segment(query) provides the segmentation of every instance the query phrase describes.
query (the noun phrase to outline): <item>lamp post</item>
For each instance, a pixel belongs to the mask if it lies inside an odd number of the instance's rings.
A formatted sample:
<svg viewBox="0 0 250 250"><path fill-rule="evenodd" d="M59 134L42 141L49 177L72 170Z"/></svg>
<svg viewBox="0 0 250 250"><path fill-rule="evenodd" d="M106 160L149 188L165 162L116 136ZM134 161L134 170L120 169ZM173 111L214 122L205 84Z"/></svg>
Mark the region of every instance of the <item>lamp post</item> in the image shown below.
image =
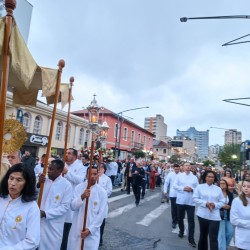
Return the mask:
<svg viewBox="0 0 250 250"><path fill-rule="evenodd" d="M143 109L148 108L150 107L146 106L145 107L141 107L128 109L117 113L116 116L117 114L117 119L116 136L115 146L116 152L116 157L117 159L120 155L120 146L121 134L122 118L123 113L135 110Z"/></svg>

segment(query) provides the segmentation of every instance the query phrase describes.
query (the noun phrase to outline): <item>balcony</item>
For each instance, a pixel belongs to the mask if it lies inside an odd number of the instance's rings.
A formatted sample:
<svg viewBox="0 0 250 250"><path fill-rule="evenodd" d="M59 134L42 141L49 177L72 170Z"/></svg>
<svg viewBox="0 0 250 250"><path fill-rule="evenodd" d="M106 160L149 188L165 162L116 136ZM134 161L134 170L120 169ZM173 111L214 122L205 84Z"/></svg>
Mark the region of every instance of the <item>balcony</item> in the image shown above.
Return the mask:
<svg viewBox="0 0 250 250"><path fill-rule="evenodd" d="M132 142L131 140L130 146L131 150L142 149L144 149L144 144L136 142Z"/></svg>

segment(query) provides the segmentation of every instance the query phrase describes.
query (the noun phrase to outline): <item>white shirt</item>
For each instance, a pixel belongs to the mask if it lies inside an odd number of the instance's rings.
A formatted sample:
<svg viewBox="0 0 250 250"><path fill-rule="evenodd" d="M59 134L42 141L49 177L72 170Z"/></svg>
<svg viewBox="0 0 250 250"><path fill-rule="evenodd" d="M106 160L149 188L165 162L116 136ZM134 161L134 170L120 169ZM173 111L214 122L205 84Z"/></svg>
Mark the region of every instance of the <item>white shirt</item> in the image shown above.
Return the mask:
<svg viewBox="0 0 250 250"><path fill-rule="evenodd" d="M68 166L67 164L64 165L68 168L68 172L63 176L71 183L72 187L72 190L79 184L83 182L84 182L86 175L86 169L81 162L80 162L76 159L72 164ZM65 222L71 223L72 221L73 215L73 211L70 209L67 214Z"/></svg>
<svg viewBox="0 0 250 250"><path fill-rule="evenodd" d="M109 166L110 168L110 174L114 176L116 176L118 172L118 164L115 162L110 162Z"/></svg>
<svg viewBox="0 0 250 250"><path fill-rule="evenodd" d="M112 193L112 183L110 178L104 174L101 176L99 176L99 180L98 183L107 193L107 197L109 197ZM105 218L107 218L108 214L108 202L107 200L106 213Z"/></svg>
<svg viewBox="0 0 250 250"><path fill-rule="evenodd" d="M177 204L186 205L195 206L195 204L192 200L193 192L190 192L184 191L184 187L191 187L193 190L194 191L198 184L198 180L196 176L194 176L190 171L187 175L184 171L183 173L179 173L175 179L173 188L177 191L177 197L176 202Z"/></svg>
<svg viewBox="0 0 250 250"><path fill-rule="evenodd" d="M238 248L249 250L250 248L250 199L248 198L247 197L248 202L247 206L243 206L243 203L238 197L233 200L231 207L230 214L230 219L231 223L235 226L235 246Z"/></svg>
<svg viewBox="0 0 250 250"><path fill-rule="evenodd" d="M220 213L220 209L224 204L225 206L225 198L222 192L221 188L215 185L209 185L206 183L198 185L193 194L193 200L198 206L197 213L195 214L200 217L209 220L220 221L221 219ZM210 212L210 211L206 206L207 201L208 202L212 202L215 204L215 208Z"/></svg>
<svg viewBox="0 0 250 250"><path fill-rule="evenodd" d="M36 165L34 169L35 175L37 179L39 175L43 172L43 168L41 167L41 163L40 163Z"/></svg>
<svg viewBox="0 0 250 250"><path fill-rule="evenodd" d="M42 250L60 250L63 233L64 224L66 215L70 208L70 204L72 199L72 188L70 183L66 179L60 176L53 181L47 178L45 182L41 205L41 210L45 211L46 217L41 219L41 239L39 249Z"/></svg>
<svg viewBox="0 0 250 250"><path fill-rule="evenodd" d="M177 174L174 172L170 172L165 179L164 186L164 193L167 193L168 191L168 187L170 184L170 188L169 197L177 197L177 192L174 188L173 185L174 187L174 182L176 178L179 173Z"/></svg>
<svg viewBox="0 0 250 250"><path fill-rule="evenodd" d="M21 196L15 199L11 199L9 195L8 197L4 198L0 198L0 249L3 250L34 250L38 247L40 239L40 211L35 201L27 202L22 202Z"/></svg>
<svg viewBox="0 0 250 250"><path fill-rule="evenodd" d="M88 205L86 227L90 230L90 234L86 238L84 241L84 250L98 250L100 237L100 227L102 223L105 216L105 210L107 202L107 193L100 185L96 183L96 184L90 187L90 195ZM87 182L85 182L80 184L75 188L74 197L71 203L71 207L74 212L72 225L69 236L68 241L68 245L67 250L75 250L80 249L81 243L81 239L80 235L83 227L85 206L86 199L82 200L81 196L87 187Z"/></svg>

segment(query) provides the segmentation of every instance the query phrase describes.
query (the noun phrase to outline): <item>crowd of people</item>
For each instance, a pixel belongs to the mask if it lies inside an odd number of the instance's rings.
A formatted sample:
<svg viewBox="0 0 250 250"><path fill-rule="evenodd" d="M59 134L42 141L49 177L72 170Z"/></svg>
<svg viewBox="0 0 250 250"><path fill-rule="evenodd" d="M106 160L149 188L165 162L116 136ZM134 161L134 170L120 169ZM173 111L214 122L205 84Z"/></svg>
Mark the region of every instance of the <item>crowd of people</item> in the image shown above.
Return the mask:
<svg viewBox="0 0 250 250"><path fill-rule="evenodd" d="M37 163L27 150L22 157L19 151L7 155L2 164L0 182L0 249L7 250L13 249L68 250L81 249L82 244L86 250L94 250L103 244L103 237L105 225L108 214L108 198L112 193L113 187L118 186L129 195L132 189L135 199L135 206L138 207L141 199L145 197L147 188L151 193L155 191L158 186L160 191L159 202L171 203L171 225L173 229L178 227L180 240L184 237L185 231L184 218L187 213L188 231L188 242L192 247L196 247L195 236L195 210L199 225L199 233L198 250L210 249L227 250L233 237L238 249L250 250L250 173L245 172L241 181L237 183L230 169L223 171L215 171L210 167L196 166L186 162L180 165L152 160L136 159L131 158L123 161L112 159L108 161L99 162L94 160L90 169L90 160L87 154L83 155L70 147L66 152L65 164L59 157L49 157L47 171L44 175L44 163L46 155L42 155ZM41 205L37 206L37 194L41 191Z"/></svg>

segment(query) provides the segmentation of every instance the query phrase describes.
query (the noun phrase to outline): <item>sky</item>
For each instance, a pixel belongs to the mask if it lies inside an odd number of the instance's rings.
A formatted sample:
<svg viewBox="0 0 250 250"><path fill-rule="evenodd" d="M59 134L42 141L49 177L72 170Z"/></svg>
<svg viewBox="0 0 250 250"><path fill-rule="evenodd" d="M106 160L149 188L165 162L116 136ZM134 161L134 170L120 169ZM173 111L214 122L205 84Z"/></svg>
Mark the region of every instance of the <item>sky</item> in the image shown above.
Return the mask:
<svg viewBox="0 0 250 250"><path fill-rule="evenodd" d="M69 82L69 77L74 76L75 80L73 90L74 100L70 108L73 112L89 105L94 93L99 104L117 113L129 109L147 106L151 108L123 113L134 119L132 121L143 127L145 118L159 114L163 116L168 127L167 136L176 136L176 130L186 130L192 126L201 131L209 130L209 145L224 144L224 130L209 128L214 127L242 130L242 140L250 139L250 131L249 120L250 107L223 102L224 99L249 97L250 87L250 43L228 46L222 46L222 44L250 33L250 20L244 19L212 20L190 20L185 23L180 22L180 17L194 17L236 15L249 15L250 5L250 0L222 0L218 1L202 0L82 0L69 1L60 0L30 0L33 10L28 43L28 47L37 63L42 66L57 68L58 59L64 59L66 63L62 77L62 82ZM250 104L249 99L244 102ZM250 36L244 40L250 40Z"/></svg>

